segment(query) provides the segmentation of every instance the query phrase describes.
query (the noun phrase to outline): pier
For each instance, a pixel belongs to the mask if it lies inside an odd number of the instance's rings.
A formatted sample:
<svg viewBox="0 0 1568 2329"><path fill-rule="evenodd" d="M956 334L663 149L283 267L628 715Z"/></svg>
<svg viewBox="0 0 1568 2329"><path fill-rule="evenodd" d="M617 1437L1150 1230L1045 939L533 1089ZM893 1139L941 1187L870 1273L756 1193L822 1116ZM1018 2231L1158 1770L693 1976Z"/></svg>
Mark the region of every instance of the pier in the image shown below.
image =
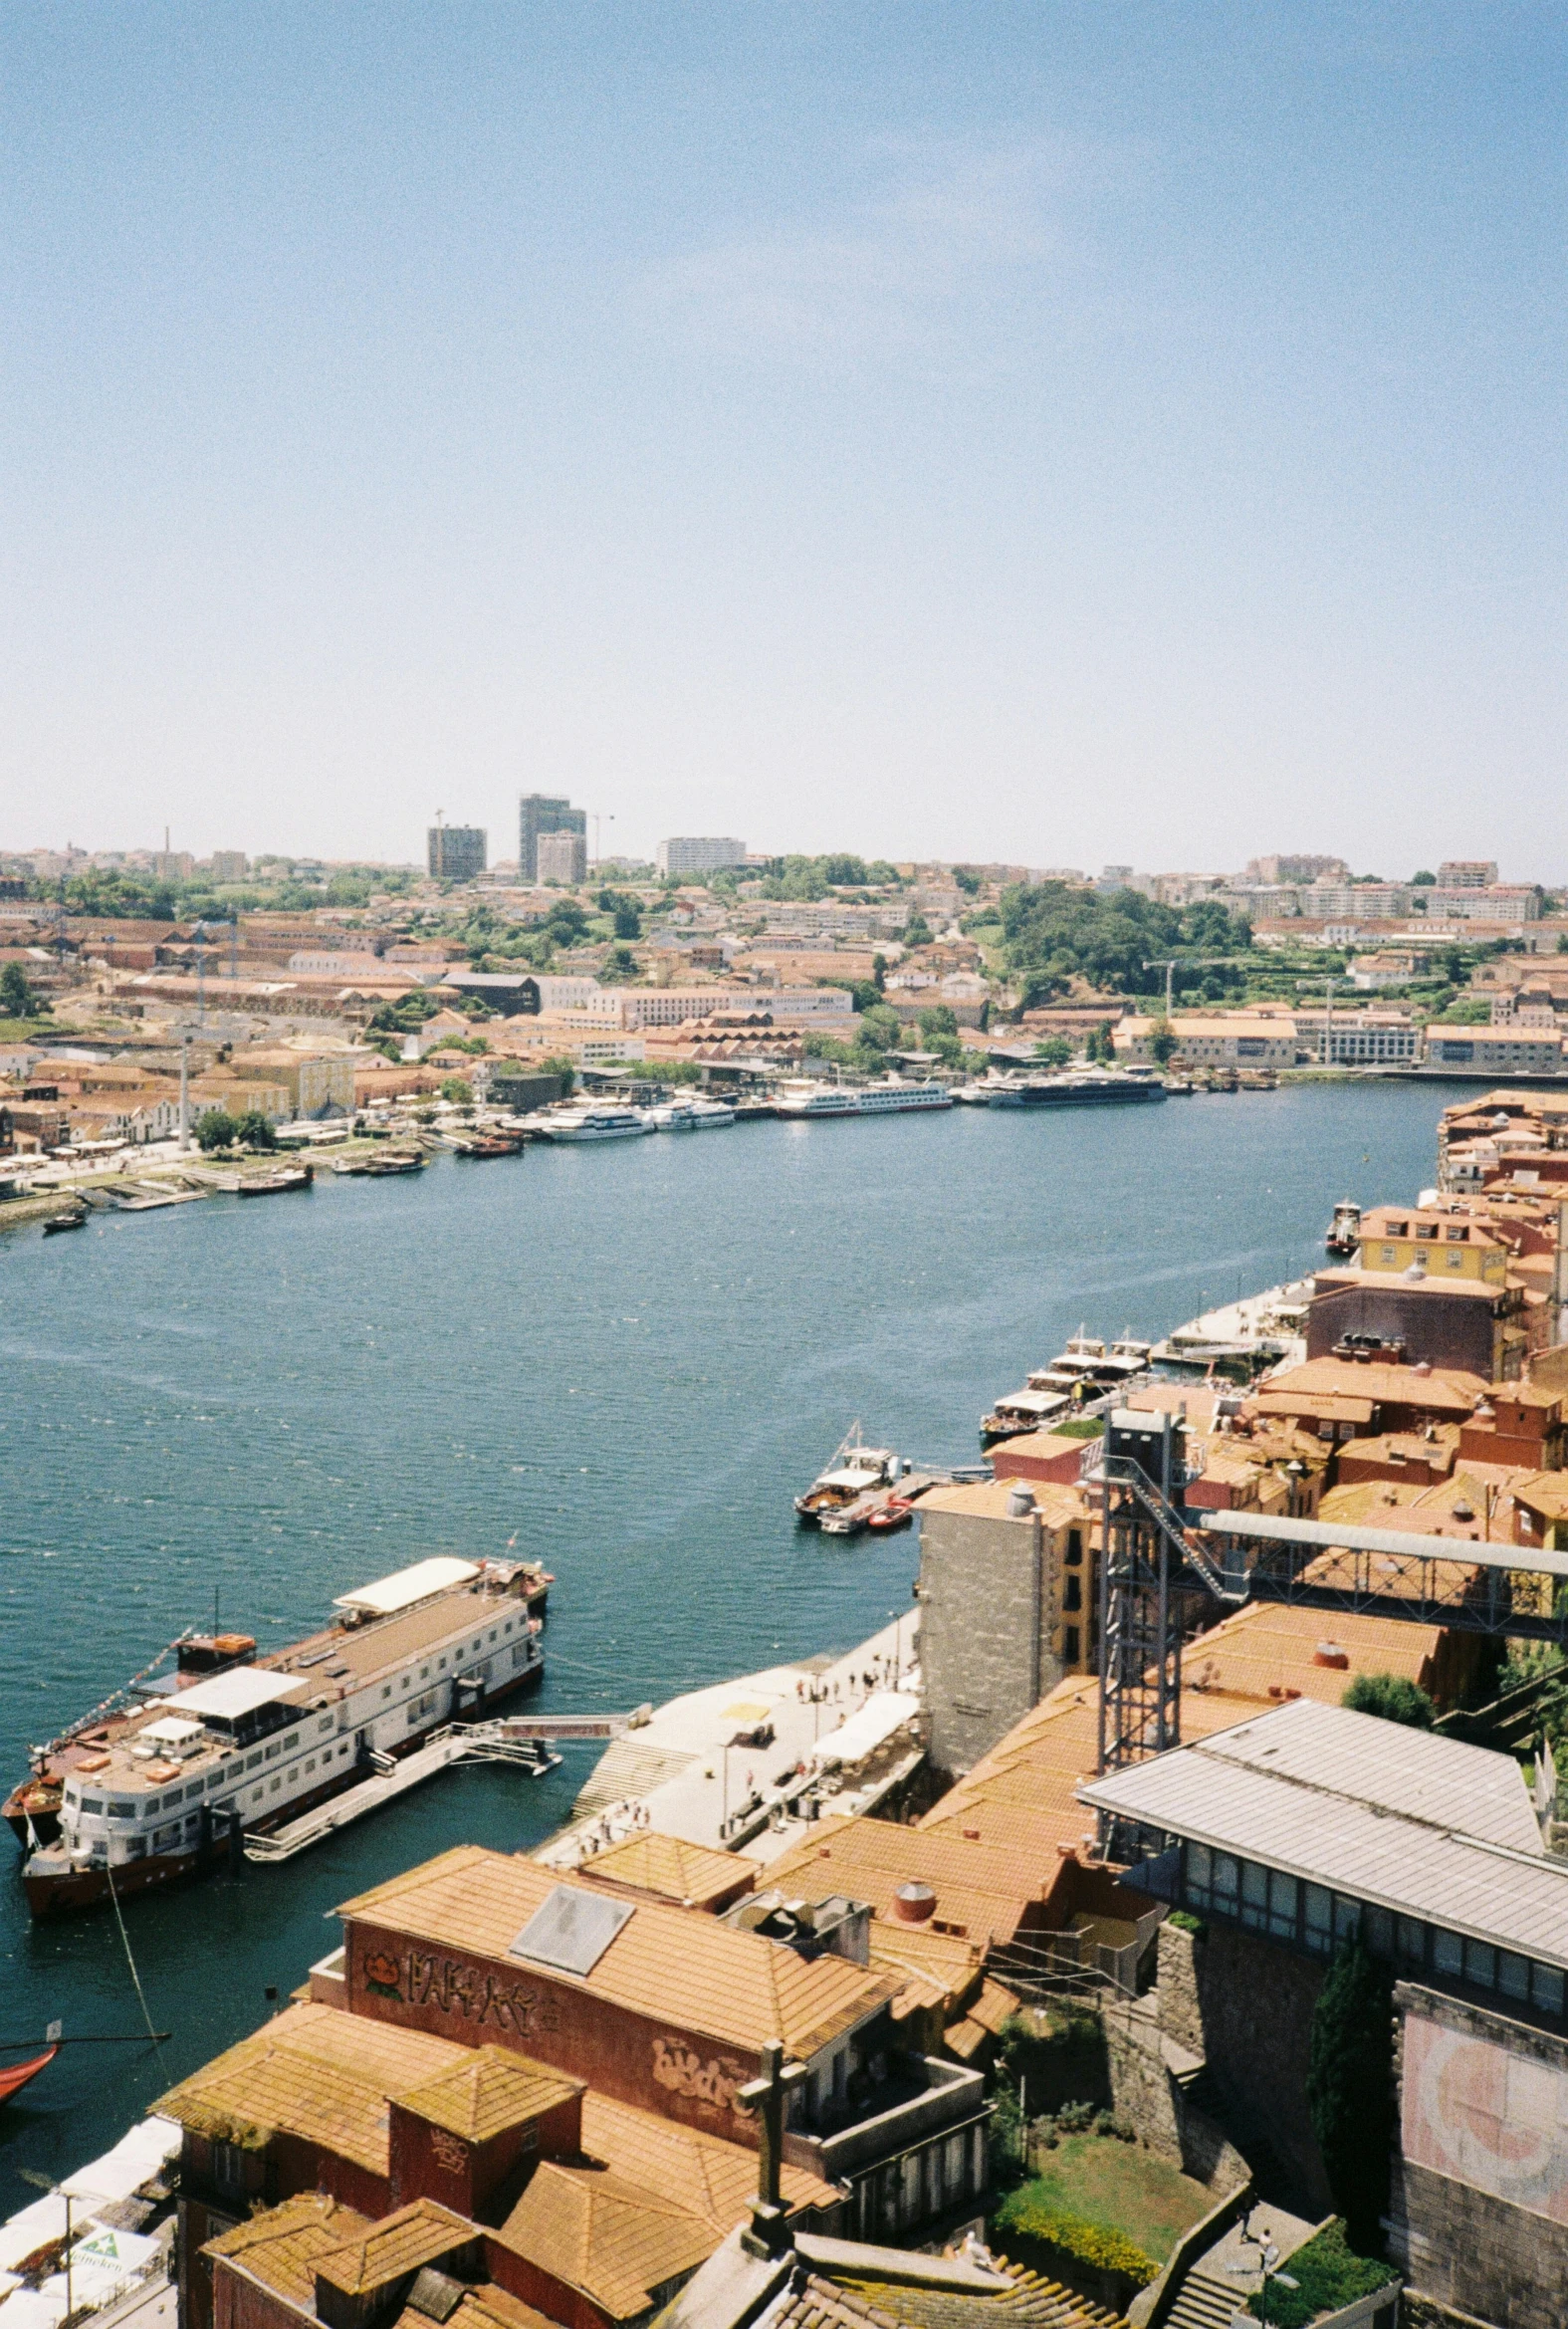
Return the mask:
<svg viewBox="0 0 1568 2329"><path fill-rule="evenodd" d="M243 1848L247 1861L268 1865L294 1858L361 1818L395 1800L461 1760L512 1762L537 1772L545 1767L530 1749L553 1741L615 1741L639 1719L632 1715L599 1716L504 1718L488 1722L446 1725L417 1749L397 1759L383 1758L373 1774L315 1806L276 1830L246 1835Z"/></svg>

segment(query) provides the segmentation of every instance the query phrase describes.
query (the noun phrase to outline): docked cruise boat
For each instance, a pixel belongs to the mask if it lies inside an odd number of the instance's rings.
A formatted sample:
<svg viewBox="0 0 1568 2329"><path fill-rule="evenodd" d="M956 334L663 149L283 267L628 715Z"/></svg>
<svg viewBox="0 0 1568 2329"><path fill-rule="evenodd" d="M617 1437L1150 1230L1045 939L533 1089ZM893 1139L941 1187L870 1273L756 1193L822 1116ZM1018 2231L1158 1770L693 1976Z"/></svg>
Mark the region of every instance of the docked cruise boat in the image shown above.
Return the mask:
<svg viewBox="0 0 1568 2329"><path fill-rule="evenodd" d="M682 1096L656 1105L645 1111L654 1128L659 1131L686 1132L725 1127L736 1123L735 1107L704 1096Z"/></svg>
<svg viewBox="0 0 1568 2329"><path fill-rule="evenodd" d="M1152 1345L1127 1335L1107 1346L1103 1339L1088 1335L1081 1325L1078 1334L1070 1338L1063 1353L1045 1367L1030 1371L1023 1389L1002 1396L981 1422L982 1447L1044 1427L1089 1399L1126 1387L1146 1377L1151 1370Z"/></svg>
<svg viewBox="0 0 1568 2329"><path fill-rule="evenodd" d="M916 1082L890 1076L884 1081L869 1085L809 1084L787 1085L775 1102L775 1115L789 1119L861 1116L950 1107L955 1103L951 1087L934 1079Z"/></svg>
<svg viewBox="0 0 1568 2329"><path fill-rule="evenodd" d="M1112 1104L1134 1104L1163 1101L1167 1095L1162 1079L1133 1072L1078 1071L1010 1077L986 1091L989 1104L998 1107L1073 1107Z"/></svg>
<svg viewBox="0 0 1568 2329"><path fill-rule="evenodd" d="M326 1627L260 1659L254 1637L241 1634L182 1637L174 1672L139 1681L33 1755L33 1770L8 1798L4 1814L27 1851L22 1878L33 1917L50 1917L176 1883L226 1861L246 1833L264 1832L368 1775L457 1717L476 1718L544 1671L543 1627L550 1577L534 1563L431 1557L336 1599Z"/></svg>
<svg viewBox="0 0 1568 2329"><path fill-rule="evenodd" d="M827 1467L806 1492L794 1499L794 1509L802 1524L822 1526L832 1517L879 1488L891 1487L901 1476L900 1458L890 1450L866 1447L861 1440L859 1423L854 1424Z"/></svg>
<svg viewBox="0 0 1568 2329"><path fill-rule="evenodd" d="M546 1114L536 1119L538 1128L545 1136L555 1141L575 1142L617 1139L651 1134L656 1128L647 1112L623 1104L596 1102Z"/></svg>

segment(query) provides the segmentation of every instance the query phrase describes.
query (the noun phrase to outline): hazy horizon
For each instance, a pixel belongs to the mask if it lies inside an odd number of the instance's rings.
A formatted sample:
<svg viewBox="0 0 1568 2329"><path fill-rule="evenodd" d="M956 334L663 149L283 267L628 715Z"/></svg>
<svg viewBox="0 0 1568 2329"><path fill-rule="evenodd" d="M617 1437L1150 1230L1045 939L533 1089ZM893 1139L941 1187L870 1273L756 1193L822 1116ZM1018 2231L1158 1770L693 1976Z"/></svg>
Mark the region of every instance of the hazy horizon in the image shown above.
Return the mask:
<svg viewBox="0 0 1568 2329"><path fill-rule="evenodd" d="M1564 697L1563 14L1461 6L900 6L381 9L296 4L54 8L21 0L0 23L5 294L5 710L0 818L7 846L174 847L417 862L438 809L514 856L519 792L561 792L602 817L601 851L643 857L668 833L738 833L755 849L1231 872L1265 850L1329 851L1395 879L1447 857L1497 856L1505 878L1568 879L1560 802Z"/></svg>

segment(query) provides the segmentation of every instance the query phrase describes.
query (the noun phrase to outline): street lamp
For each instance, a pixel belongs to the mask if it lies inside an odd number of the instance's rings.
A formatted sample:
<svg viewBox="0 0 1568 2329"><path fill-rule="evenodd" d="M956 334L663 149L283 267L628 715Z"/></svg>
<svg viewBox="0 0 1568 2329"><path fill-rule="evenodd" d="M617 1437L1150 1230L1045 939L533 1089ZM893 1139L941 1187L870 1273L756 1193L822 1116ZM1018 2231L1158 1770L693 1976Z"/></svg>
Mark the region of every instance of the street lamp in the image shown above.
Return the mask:
<svg viewBox="0 0 1568 2329"><path fill-rule="evenodd" d="M64 2200L66 2213L65 2257L66 2297L66 2319L74 2310L72 2298L72 2226L71 2213L74 2196L42 2172L23 2167L17 2171L22 2180L47 2194L57 2195Z"/></svg>

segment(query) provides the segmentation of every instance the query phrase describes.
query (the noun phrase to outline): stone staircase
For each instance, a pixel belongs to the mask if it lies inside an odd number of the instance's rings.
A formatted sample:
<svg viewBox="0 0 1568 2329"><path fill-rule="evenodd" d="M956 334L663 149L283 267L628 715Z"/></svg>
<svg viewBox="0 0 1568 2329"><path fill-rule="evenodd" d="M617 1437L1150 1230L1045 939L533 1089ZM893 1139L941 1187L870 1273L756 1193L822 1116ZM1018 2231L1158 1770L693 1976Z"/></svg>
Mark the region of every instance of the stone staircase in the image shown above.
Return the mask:
<svg viewBox="0 0 1568 2329"><path fill-rule="evenodd" d="M1200 2264L1189 2273L1175 2305L1167 2318L1166 2329L1231 2329L1238 2312L1250 2322L1251 2317L1246 2311L1245 2294L1232 2282L1206 2270Z"/></svg>

